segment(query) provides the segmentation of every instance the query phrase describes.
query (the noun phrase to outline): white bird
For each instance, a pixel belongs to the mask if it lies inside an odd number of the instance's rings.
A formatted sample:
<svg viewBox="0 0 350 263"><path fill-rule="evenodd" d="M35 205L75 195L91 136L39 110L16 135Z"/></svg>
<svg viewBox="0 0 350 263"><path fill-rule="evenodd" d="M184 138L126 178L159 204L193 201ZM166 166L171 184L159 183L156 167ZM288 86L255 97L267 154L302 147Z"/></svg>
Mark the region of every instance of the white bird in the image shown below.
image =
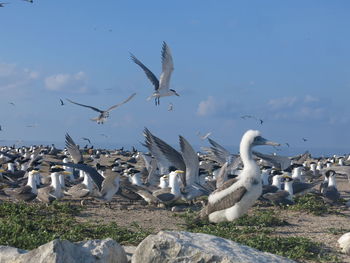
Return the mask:
<svg viewBox="0 0 350 263"><path fill-rule="evenodd" d="M210 222L217 223L227 221L232 221L246 213L247 211L254 203L258 199L262 192L262 186L260 170L252 155L252 147L260 145L268 145L277 146L280 144L269 141L260 136L260 132L255 130L248 130L243 136L240 145L240 153L244 168L239 176L226 182L209 196L207 206L202 209L200 216L203 218L208 218Z"/></svg>
<svg viewBox="0 0 350 263"><path fill-rule="evenodd" d="M132 99L136 94L137 93L134 93L122 102L112 106L106 110L101 110L95 107L78 103L70 100L68 99L66 100L72 103L80 106L89 108L100 113L101 114L97 117L90 120L95 121L99 124L103 124L109 116L109 112L114 109L126 103Z"/></svg>
<svg viewBox="0 0 350 263"><path fill-rule="evenodd" d="M174 90L170 88L170 81L171 75L174 69L173 61L170 49L168 45L164 41L163 43L162 52L161 57L162 55L162 72L158 81L157 77L147 67L132 54L130 54L132 61L141 67L150 81L151 81L155 88L155 92L150 96L146 99L149 100L155 97L155 105L159 105L160 101L160 97L170 96L174 95L179 96L179 94Z"/></svg>

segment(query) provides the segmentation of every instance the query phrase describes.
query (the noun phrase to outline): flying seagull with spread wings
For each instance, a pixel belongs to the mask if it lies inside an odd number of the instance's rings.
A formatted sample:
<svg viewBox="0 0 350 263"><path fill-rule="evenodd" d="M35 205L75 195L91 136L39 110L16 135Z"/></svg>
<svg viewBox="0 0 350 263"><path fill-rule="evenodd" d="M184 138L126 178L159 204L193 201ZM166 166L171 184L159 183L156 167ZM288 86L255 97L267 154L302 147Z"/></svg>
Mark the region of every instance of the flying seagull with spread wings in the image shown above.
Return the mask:
<svg viewBox="0 0 350 263"><path fill-rule="evenodd" d="M159 79L139 60L132 54L130 54L133 62L140 66L145 73L148 78L152 83L154 85L155 89L154 93L146 99L149 100L155 97L155 105L159 105L160 101L160 97L170 96L174 95L179 96L179 94L174 90L170 88L170 81L171 75L174 69L173 61L170 49L166 42L163 42L162 53L161 55L162 59L162 72Z"/></svg>
<svg viewBox="0 0 350 263"><path fill-rule="evenodd" d="M95 107L82 104L67 99L69 102L80 106L89 108L100 113L101 114L97 117L90 120L95 121L99 124L103 124L109 116L109 112L114 109L126 103L132 99L136 94L137 93L134 93L122 102L112 106L106 110L101 110Z"/></svg>

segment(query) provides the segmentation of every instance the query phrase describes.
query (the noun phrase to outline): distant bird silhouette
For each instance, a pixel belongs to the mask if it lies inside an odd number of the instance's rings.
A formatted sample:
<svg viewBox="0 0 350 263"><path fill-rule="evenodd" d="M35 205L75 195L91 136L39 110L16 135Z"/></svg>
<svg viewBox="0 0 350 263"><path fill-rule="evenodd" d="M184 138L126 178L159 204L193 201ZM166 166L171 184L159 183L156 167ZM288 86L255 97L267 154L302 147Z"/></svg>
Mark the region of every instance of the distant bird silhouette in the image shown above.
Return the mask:
<svg viewBox="0 0 350 263"><path fill-rule="evenodd" d="M33 3L33 0L22 0L30 3Z"/></svg>
<svg viewBox="0 0 350 263"><path fill-rule="evenodd" d="M302 139L305 143L307 140L306 138L302 138Z"/></svg>
<svg viewBox="0 0 350 263"><path fill-rule="evenodd" d="M13 105L14 106L16 105L12 102L9 102L9 104Z"/></svg>
<svg viewBox="0 0 350 263"><path fill-rule="evenodd" d="M88 141L89 144L91 144L91 143L90 139L83 137L82 138L82 139Z"/></svg>
<svg viewBox="0 0 350 263"><path fill-rule="evenodd" d="M2 131L2 126L0 124L0 131Z"/></svg>
<svg viewBox="0 0 350 263"><path fill-rule="evenodd" d="M290 147L289 143L284 143L289 147Z"/></svg>
<svg viewBox="0 0 350 263"><path fill-rule="evenodd" d="M172 103L169 103L168 107L168 111L173 111L174 108Z"/></svg>
<svg viewBox="0 0 350 263"><path fill-rule="evenodd" d="M6 4L10 4L8 3L0 3L0 7L5 7Z"/></svg>
<svg viewBox="0 0 350 263"><path fill-rule="evenodd" d="M62 99L60 99L61 106L65 105Z"/></svg>
<svg viewBox="0 0 350 263"><path fill-rule="evenodd" d="M262 125L264 121L261 119L259 119L261 125Z"/></svg>

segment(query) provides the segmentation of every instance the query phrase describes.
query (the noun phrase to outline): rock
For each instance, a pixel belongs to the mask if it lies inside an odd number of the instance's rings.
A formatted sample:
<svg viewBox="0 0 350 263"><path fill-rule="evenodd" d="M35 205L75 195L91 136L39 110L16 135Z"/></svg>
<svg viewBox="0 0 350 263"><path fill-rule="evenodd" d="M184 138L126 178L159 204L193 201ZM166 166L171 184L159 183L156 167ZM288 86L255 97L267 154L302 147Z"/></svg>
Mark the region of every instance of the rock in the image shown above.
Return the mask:
<svg viewBox="0 0 350 263"><path fill-rule="evenodd" d="M350 255L350 232L344 234L338 239L338 243L340 247L342 250L342 252L348 255Z"/></svg>
<svg viewBox="0 0 350 263"><path fill-rule="evenodd" d="M8 262L15 257L22 254L28 252L25 250L23 250L16 248L8 246L0 246L0 263L6 263Z"/></svg>
<svg viewBox="0 0 350 263"><path fill-rule="evenodd" d="M135 246L123 246L125 252L127 257L128 262L131 262L132 257L135 252L137 247Z"/></svg>
<svg viewBox="0 0 350 263"><path fill-rule="evenodd" d="M75 263L110 263L115 262L126 263L127 261L126 255L122 247L115 241L111 239L97 240L75 243L65 240L60 240L56 239L35 249L14 258L10 263L62 263L66 262Z"/></svg>
<svg viewBox="0 0 350 263"><path fill-rule="evenodd" d="M106 262L115 262L126 263L127 261L127 257L125 252L122 246L117 243L117 242L110 238L106 238L108 239L100 240L92 240L76 243L81 246L85 249L98 260L94 261L99 263Z"/></svg>
<svg viewBox="0 0 350 263"><path fill-rule="evenodd" d="M155 263L172 262L199 262L204 263L208 262L223 263L238 263L242 262L247 263L253 263L257 262L262 263L272 263L276 262L281 263L292 263L292 260L268 253L259 251L250 247L242 245L232 241L218 237L210 235L198 233L163 231L162 231L155 235L150 235L139 244L132 258L132 263L144 263L151 262Z"/></svg>

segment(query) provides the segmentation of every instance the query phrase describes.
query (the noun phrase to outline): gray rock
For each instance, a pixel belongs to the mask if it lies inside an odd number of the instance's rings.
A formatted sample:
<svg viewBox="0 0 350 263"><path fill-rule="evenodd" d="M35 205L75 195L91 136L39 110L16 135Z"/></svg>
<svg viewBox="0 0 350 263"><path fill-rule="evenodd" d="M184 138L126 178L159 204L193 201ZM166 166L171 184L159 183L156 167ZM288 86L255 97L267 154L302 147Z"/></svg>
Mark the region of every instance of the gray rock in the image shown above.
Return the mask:
<svg viewBox="0 0 350 263"><path fill-rule="evenodd" d="M0 263L6 263L13 259L15 257L22 254L28 252L25 250L23 250L16 248L8 246L0 246Z"/></svg>
<svg viewBox="0 0 350 263"><path fill-rule="evenodd" d="M118 243L111 239L97 240L75 243L65 240L59 240L57 239L52 241L26 253L13 258L13 260L7 262L16 263L63 263L67 262L74 263L110 263L115 262L126 263L127 261L126 255L122 247Z"/></svg>
<svg viewBox="0 0 350 263"><path fill-rule="evenodd" d="M127 257L128 262L131 262L132 257L135 252L137 247L135 246L123 246L125 252Z"/></svg>
<svg viewBox="0 0 350 263"><path fill-rule="evenodd" d="M162 231L155 235L150 235L139 244L132 258L132 263L145 263L149 262L156 263L172 262L170 263L181 262L199 262L204 263L208 262L223 263L257 263L292 263L292 260L268 253L259 251L250 247L242 245L232 241L218 237L210 235L198 233L163 231Z"/></svg>

